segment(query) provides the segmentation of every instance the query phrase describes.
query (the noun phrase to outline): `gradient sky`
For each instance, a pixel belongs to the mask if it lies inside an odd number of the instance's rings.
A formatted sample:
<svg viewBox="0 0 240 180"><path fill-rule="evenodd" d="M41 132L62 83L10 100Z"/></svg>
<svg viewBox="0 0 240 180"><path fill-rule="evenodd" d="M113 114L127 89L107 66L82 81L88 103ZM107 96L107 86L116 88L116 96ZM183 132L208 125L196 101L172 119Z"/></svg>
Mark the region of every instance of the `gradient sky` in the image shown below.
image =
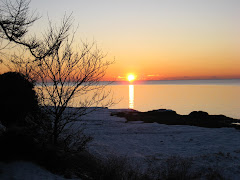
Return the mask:
<svg viewBox="0 0 240 180"><path fill-rule="evenodd" d="M47 16L55 22L58 23L65 13L69 14L73 13L74 21L74 27L79 26L77 36L77 38L82 39L95 40L103 51L108 53L107 59L115 59L115 64L110 67L106 77L120 79L116 77L126 77L128 73L134 73L140 79L185 79L208 78L240 78L240 4L240 0L40 0L32 0L31 4L31 8L37 11L42 18L36 24L33 28L35 31L44 30L47 24Z"/></svg>

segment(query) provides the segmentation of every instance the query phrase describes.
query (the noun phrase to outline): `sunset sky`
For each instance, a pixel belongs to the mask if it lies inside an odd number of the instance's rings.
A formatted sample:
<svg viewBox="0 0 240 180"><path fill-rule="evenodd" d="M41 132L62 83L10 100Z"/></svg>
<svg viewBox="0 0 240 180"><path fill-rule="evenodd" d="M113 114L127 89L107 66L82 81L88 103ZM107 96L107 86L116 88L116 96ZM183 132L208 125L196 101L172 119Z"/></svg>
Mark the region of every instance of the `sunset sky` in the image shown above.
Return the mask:
<svg viewBox="0 0 240 180"><path fill-rule="evenodd" d="M90 41L95 40L100 48L108 54L107 58L112 61L115 57L115 64L110 67L106 76L108 79L125 80L129 73L133 73L139 79L184 79L219 78L240 78L240 4L240 0L67 0L32 0L30 5L32 10L36 10L42 18L33 27L34 31L44 30L47 24L47 16L57 24L64 15L73 13L74 21L74 27L78 27L77 39L86 39Z"/></svg>

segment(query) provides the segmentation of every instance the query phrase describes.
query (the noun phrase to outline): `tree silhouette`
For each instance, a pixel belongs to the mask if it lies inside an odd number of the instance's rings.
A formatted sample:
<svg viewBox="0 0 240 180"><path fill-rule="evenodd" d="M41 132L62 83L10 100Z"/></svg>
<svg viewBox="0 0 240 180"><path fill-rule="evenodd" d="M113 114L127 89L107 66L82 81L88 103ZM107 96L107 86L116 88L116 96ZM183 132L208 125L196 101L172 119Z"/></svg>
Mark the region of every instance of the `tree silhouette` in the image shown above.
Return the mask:
<svg viewBox="0 0 240 180"><path fill-rule="evenodd" d="M53 32L49 31L43 39L38 39L35 35L27 36L29 33L29 27L33 25L39 18L35 13L30 13L29 9L29 5L30 1L28 0L6 0L4 1L0 1L0 50L16 48L16 45L24 48L28 53L36 59L34 60L39 60L52 54L53 52L61 43L66 37L66 35L69 30L71 23L71 19L69 15L69 17L65 17L63 23L57 32Z"/></svg>
<svg viewBox="0 0 240 180"><path fill-rule="evenodd" d="M48 29L43 35L41 40L28 35L29 26L33 24L38 18L29 14L29 1L23 0L17 0L13 2L7 1L2 7L3 11L0 12L0 40L23 47L24 52L21 55L15 54L9 57L8 66L11 70L24 74L26 78L32 82L37 82L36 91L43 112L49 115L53 125L51 133L54 144L57 144L59 137L64 134L65 140L72 136L71 127L74 121L79 121L81 116L91 112L87 107L96 106L106 107L112 104L112 98L108 101L103 101L108 97L109 93L104 92L104 86L99 83L106 73L107 68L112 62L105 60L105 55L97 47L94 43L87 43L83 42L76 48L73 47L75 38L74 33L70 33L72 25L72 20L71 16L64 16L61 23L60 27L54 27L50 21ZM72 106L73 100L78 101L75 105L79 108L72 108L67 111L67 107Z"/></svg>

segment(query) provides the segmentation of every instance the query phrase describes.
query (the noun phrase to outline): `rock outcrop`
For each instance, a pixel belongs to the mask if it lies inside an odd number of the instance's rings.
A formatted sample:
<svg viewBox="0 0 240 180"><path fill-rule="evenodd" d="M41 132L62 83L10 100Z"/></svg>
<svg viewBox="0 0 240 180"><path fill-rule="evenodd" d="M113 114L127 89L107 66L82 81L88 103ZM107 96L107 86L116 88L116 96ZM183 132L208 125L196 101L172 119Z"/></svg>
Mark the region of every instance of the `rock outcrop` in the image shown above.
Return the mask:
<svg viewBox="0 0 240 180"><path fill-rule="evenodd" d="M192 112L188 115L180 115L175 112L176 111L164 109L158 109L160 110L156 110L145 112L119 112L112 114L121 117L125 117L127 121L143 121L147 123L151 123L156 122L161 124L174 125L188 125L195 126L212 128L231 127L240 128L240 126L234 123L240 123L240 119L235 119L222 115L210 115L206 112L202 111L194 111Z"/></svg>

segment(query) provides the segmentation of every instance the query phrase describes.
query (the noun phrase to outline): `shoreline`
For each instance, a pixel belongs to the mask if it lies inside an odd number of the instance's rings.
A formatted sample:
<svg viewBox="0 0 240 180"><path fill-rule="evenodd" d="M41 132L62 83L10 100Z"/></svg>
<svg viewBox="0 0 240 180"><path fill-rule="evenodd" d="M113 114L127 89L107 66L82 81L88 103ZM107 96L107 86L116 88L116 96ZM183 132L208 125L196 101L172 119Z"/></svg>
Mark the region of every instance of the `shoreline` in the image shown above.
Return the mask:
<svg viewBox="0 0 240 180"><path fill-rule="evenodd" d="M176 113L176 111L167 109L162 109L154 110L143 112L137 111L133 109L129 109L127 110L119 110L111 113L111 116L124 117L126 120L126 122L133 121L142 121L145 123L151 123L155 122L160 124L173 125L185 125L202 127L211 128L216 128L229 127L233 128L240 129L240 119L231 118L221 114L219 115L210 115L206 112L202 111L193 111L187 115L181 115Z"/></svg>

